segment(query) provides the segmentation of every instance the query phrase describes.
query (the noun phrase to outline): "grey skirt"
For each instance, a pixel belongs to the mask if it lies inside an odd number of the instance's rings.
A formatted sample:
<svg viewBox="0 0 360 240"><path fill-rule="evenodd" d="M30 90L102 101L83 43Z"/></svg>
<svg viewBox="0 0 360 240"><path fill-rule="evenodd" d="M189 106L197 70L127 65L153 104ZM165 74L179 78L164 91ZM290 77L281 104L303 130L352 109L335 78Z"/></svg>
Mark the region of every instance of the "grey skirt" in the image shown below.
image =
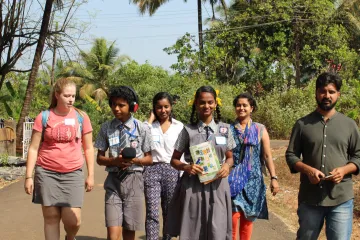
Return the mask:
<svg viewBox="0 0 360 240"><path fill-rule="evenodd" d="M229 186L227 178L218 179L206 185L205 185L199 181L198 176L192 176L185 172L177 186L168 210L166 234L173 236L180 236L180 240L190 240L194 239L201 240L232 240L232 219L231 198Z"/></svg>
<svg viewBox="0 0 360 240"><path fill-rule="evenodd" d="M79 169L72 172L66 173L61 173L48 170L36 165L35 171L34 184L33 199L33 203L40 204L44 206L70 207L75 208L81 208L83 204L84 194L84 175L82 169Z"/></svg>

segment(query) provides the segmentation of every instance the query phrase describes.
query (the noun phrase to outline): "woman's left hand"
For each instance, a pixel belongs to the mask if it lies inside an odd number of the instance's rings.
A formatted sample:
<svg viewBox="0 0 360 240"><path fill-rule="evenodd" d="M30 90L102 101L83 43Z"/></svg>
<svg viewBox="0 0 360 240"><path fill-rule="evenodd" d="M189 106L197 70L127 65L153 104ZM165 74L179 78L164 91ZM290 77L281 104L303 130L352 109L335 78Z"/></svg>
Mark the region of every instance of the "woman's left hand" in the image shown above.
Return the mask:
<svg viewBox="0 0 360 240"><path fill-rule="evenodd" d="M89 192L93 190L94 186L94 177L92 176L88 176L85 182L85 186L86 192Z"/></svg>
<svg viewBox="0 0 360 240"><path fill-rule="evenodd" d="M270 184L270 188L273 196L275 196L279 191L280 190L278 182L276 179L272 179Z"/></svg>
<svg viewBox="0 0 360 240"><path fill-rule="evenodd" d="M230 172L230 166L226 163L224 163L221 168L219 172L217 173L217 177L220 178L224 178L228 176Z"/></svg>

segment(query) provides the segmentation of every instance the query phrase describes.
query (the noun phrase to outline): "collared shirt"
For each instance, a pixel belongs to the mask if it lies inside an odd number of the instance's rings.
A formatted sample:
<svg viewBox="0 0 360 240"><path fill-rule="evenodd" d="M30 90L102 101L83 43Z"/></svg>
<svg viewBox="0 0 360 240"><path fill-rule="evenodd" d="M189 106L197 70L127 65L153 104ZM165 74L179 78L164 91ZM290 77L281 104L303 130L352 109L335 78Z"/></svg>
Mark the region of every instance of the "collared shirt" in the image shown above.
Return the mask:
<svg viewBox="0 0 360 240"><path fill-rule="evenodd" d="M151 125L148 124L151 130L151 133L154 145L154 149L152 150L152 154L153 162L159 162L170 163L172 155L174 150L174 146L179 134L182 130L184 126L181 122L173 118L170 126L164 134L158 121L154 121Z"/></svg>
<svg viewBox="0 0 360 240"><path fill-rule="evenodd" d="M175 149L180 152L184 152L189 148L189 144L190 140L189 135L185 128L184 128L179 135L179 136L175 144ZM206 134L206 130L205 127L207 126L209 127L210 135L208 140L210 140L213 134L219 131L220 130L218 126L212 118L212 121L207 125L201 121L199 121L197 125L199 134ZM236 145L236 144L233 137L232 132L227 130L227 135L226 150L232 150ZM186 160L186 155L185 158Z"/></svg>
<svg viewBox="0 0 360 240"><path fill-rule="evenodd" d="M103 123L96 139L95 143L95 147L102 151L107 151L109 148L109 157L117 157L121 151L119 142L110 146L110 139L119 138L120 134L120 128L122 124L124 125L126 131L126 147L132 147L136 149L136 158L142 158L146 152L150 152L153 148L153 143L150 131L150 129L137 119L130 117L124 124L121 121L115 118L113 120ZM144 167L134 164L127 169L131 170L142 171ZM111 172L115 172L119 171L119 168L115 166L107 166L105 171Z"/></svg>
<svg viewBox="0 0 360 240"><path fill-rule="evenodd" d="M360 162L360 136L358 128L354 121L340 113L336 113L329 119L325 122L322 115L316 111L298 120L294 126L286 154L286 160L292 173L297 173L293 167L296 162L300 161L323 172L327 176L329 172L336 168L344 166L349 163L355 164L358 169L356 173L359 174ZM303 202L311 205L328 206L336 206L354 197L351 174L345 175L343 179L339 184L335 184L331 181L322 181L318 184L311 184L306 174L301 173L300 180L299 203Z"/></svg>

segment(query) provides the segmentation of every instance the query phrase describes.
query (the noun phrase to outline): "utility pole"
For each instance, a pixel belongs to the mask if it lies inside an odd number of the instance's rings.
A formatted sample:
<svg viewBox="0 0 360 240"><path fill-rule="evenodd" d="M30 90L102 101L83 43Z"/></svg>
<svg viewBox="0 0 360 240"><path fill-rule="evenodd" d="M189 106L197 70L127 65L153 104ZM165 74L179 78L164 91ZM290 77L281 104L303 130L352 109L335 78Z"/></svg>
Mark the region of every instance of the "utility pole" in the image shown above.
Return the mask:
<svg viewBox="0 0 360 240"><path fill-rule="evenodd" d="M199 46L199 55L200 69L203 73L204 69L204 68L202 64L203 56L204 52L203 51L203 38L202 21L202 0L198 0L197 2L198 12L198 28Z"/></svg>
<svg viewBox="0 0 360 240"><path fill-rule="evenodd" d="M295 14L293 22L294 26L293 25L294 37L294 43L295 59L294 63L295 67L295 84L297 88L300 88L301 82L300 83L301 75L301 57L300 53L301 43L301 34L300 23L298 19L299 18L298 14Z"/></svg>

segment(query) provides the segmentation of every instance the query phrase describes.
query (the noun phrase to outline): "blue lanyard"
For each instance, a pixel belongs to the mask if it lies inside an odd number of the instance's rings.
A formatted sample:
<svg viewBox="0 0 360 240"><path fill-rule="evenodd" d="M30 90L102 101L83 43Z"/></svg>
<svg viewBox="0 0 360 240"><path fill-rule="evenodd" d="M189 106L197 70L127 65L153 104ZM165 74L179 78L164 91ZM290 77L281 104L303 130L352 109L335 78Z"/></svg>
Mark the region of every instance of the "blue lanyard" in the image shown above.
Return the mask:
<svg viewBox="0 0 360 240"><path fill-rule="evenodd" d="M129 136L133 138L137 138L136 134L135 136L134 134L136 130L137 126L137 123L134 119L133 123L134 121L134 126L135 126L133 130L130 132L125 128L124 127L122 124L122 128L124 128L125 133L129 135Z"/></svg>

